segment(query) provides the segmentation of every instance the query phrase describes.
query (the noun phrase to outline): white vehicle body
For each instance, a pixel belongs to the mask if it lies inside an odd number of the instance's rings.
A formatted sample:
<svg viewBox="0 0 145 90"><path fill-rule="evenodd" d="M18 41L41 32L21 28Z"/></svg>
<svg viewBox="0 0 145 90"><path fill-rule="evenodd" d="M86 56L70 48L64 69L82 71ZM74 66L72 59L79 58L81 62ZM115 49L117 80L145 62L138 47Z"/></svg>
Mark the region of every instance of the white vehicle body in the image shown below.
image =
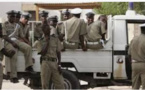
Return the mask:
<svg viewBox="0 0 145 90"><path fill-rule="evenodd" d="M126 63L125 59L126 45L128 45L127 27L127 23L132 23L137 22L141 23L145 23L145 16L139 15L130 16L122 15L117 15L112 18L110 15L108 18L108 22L107 39L107 43L106 43L104 48L99 50L89 50L85 52L80 49L81 50L70 50L70 49L63 52L62 53L62 59L61 63L65 65L61 65L65 68L68 63L69 66L69 64L73 65L73 66L78 74L81 73L92 73L92 77L94 80L101 79L112 79L111 75L112 73L113 79L121 79L123 80L128 79L126 71ZM23 54L20 51L18 54L17 68L18 72L24 72L25 68L25 62ZM33 67L36 72L40 72L40 56L36 54L38 53L37 52L34 48L33 50L33 57L35 60L34 66ZM6 72L10 72L9 60L5 60L5 70ZM107 73L107 76L98 76L97 73ZM32 30L32 34L34 31L35 30ZM32 42L34 42L33 39L32 37ZM32 23L33 25L33 22L29 22ZM32 36L33 38L33 33ZM80 79L79 77L78 79ZM140 21L142 22L139 22Z"/></svg>

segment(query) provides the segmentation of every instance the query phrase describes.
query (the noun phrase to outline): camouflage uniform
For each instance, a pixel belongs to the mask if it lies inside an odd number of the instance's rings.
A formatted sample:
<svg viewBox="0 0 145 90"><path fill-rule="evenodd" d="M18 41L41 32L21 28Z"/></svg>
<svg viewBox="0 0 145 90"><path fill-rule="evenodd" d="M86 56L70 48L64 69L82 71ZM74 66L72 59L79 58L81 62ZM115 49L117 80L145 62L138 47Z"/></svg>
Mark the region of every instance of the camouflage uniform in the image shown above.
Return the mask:
<svg viewBox="0 0 145 90"><path fill-rule="evenodd" d="M20 23L16 25L16 29L15 30L10 36L11 38L15 39L14 42L19 46L19 50L23 52L24 53L25 61L25 66L26 68L33 65L32 56L32 50L31 46L26 43L19 40L19 38L27 38L28 40L28 37L27 37L29 33L29 28L30 30L29 25L25 25L25 27L23 26L21 22Z"/></svg>
<svg viewBox="0 0 145 90"><path fill-rule="evenodd" d="M10 78L16 78L17 76L17 69L16 65L17 61L17 53L15 53L13 57L12 58L6 57L9 61L10 58L10 67L11 73L10 74ZM3 24L3 35L7 35L8 36L12 34L13 33L16 26L16 23L11 23L7 21ZM16 51L14 52L17 52L17 49L16 49L12 46L13 45L7 42L5 42L5 47L8 51L12 50Z"/></svg>
<svg viewBox="0 0 145 90"><path fill-rule="evenodd" d="M0 43L1 41L0 46L0 90L2 87L3 75L3 67L1 62L3 58L3 56L1 52L1 50L4 46L2 42L2 38L0 38Z"/></svg>
<svg viewBox="0 0 145 90"><path fill-rule="evenodd" d="M50 42L48 50L45 56L42 57L43 62L42 60L41 71L41 76L42 88L44 89L48 89L49 87L49 83L51 79L55 87L55 89L64 89L63 78L61 74L59 73L58 68L57 59L57 55L56 51L60 52L61 50L61 45L59 40L56 35L51 35L50 38ZM42 48L43 44L46 43L45 39L44 39L39 42L38 43L38 47L41 48Z"/></svg>
<svg viewBox="0 0 145 90"><path fill-rule="evenodd" d="M142 85L142 89L145 89L145 56L144 58L145 54L145 41L144 37L145 39L145 34L141 34L141 35L137 37L132 40L130 45L129 48L128 54L131 55L132 61L132 88L135 89L139 89L140 87L140 85Z"/></svg>

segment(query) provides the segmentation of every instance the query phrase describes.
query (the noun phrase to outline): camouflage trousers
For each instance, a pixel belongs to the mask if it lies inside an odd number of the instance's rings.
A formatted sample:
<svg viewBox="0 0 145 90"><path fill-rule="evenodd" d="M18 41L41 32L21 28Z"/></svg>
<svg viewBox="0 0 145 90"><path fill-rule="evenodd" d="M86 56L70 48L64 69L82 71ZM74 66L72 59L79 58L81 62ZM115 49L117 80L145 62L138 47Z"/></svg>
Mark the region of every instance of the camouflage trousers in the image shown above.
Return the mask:
<svg viewBox="0 0 145 90"><path fill-rule="evenodd" d="M139 89L142 84L142 89L145 89L145 63L132 63L132 88L135 89Z"/></svg>
<svg viewBox="0 0 145 90"><path fill-rule="evenodd" d="M56 61L52 62L54 61L42 61L41 68L41 77L42 89L49 89L50 87L49 88L50 80L52 80L52 82L54 85L55 89L64 89L64 85L63 81L64 83L63 79L62 74L60 74L58 70L58 66Z"/></svg>

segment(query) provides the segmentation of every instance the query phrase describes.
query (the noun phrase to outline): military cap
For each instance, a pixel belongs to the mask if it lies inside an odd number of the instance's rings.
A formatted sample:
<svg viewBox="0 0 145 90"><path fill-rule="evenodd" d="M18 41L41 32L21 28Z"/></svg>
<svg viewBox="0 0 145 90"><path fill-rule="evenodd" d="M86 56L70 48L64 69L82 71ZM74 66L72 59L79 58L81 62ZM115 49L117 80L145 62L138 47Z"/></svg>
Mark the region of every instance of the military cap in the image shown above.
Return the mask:
<svg viewBox="0 0 145 90"><path fill-rule="evenodd" d="M64 11L63 9L62 14L66 15L69 15L70 13L71 12L67 9L65 10Z"/></svg>
<svg viewBox="0 0 145 90"><path fill-rule="evenodd" d="M83 9L77 8L75 8L71 10L71 13L74 14L81 14L82 10Z"/></svg>
<svg viewBox="0 0 145 90"><path fill-rule="evenodd" d="M48 21L56 21L57 22L58 21L58 17L55 15L56 16L52 16L48 18Z"/></svg>
<svg viewBox="0 0 145 90"><path fill-rule="evenodd" d="M23 16L26 20L27 19L31 18L31 14L27 12L23 12L25 13L22 13L22 18Z"/></svg>
<svg viewBox="0 0 145 90"><path fill-rule="evenodd" d="M7 15L15 15L16 13L16 11L15 10L11 10L7 12Z"/></svg>
<svg viewBox="0 0 145 90"><path fill-rule="evenodd" d="M20 17L22 13L20 11L16 11L16 17Z"/></svg>
<svg viewBox="0 0 145 90"><path fill-rule="evenodd" d="M93 12L89 12L85 14L87 15L85 16L90 17L94 17L95 14Z"/></svg>
<svg viewBox="0 0 145 90"><path fill-rule="evenodd" d="M40 11L39 13L41 17L47 17L48 16L48 12L43 10L44 11Z"/></svg>

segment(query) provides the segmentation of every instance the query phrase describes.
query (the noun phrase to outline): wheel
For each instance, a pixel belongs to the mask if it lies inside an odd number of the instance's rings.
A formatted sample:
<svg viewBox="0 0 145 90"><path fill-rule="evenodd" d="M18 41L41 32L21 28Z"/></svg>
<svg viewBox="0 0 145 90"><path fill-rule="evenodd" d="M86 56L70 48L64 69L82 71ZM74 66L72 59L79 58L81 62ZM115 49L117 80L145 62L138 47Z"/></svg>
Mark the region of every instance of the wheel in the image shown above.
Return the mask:
<svg viewBox="0 0 145 90"><path fill-rule="evenodd" d="M77 77L71 72L67 70L62 70L62 72L64 79L64 83L65 89L80 89L80 83ZM53 89L54 89L54 86L52 82L50 82L50 88Z"/></svg>

